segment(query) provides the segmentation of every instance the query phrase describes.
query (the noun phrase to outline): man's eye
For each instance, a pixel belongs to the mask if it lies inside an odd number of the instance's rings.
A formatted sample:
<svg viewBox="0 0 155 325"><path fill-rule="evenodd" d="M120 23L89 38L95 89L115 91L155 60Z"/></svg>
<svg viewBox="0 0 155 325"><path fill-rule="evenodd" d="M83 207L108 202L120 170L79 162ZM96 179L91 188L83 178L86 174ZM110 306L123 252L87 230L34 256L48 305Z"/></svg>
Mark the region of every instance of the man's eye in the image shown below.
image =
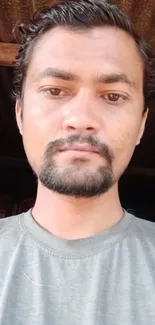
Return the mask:
<svg viewBox="0 0 155 325"><path fill-rule="evenodd" d="M44 93L49 96L54 97L59 97L64 96L68 93L66 91L59 88L46 88L48 89L43 89L43 93Z"/></svg>
<svg viewBox="0 0 155 325"><path fill-rule="evenodd" d="M48 90L50 94L56 96L60 95L61 91L59 88L52 88Z"/></svg>
<svg viewBox="0 0 155 325"><path fill-rule="evenodd" d="M103 98L110 103L117 103L121 102L120 103L126 100L128 98L124 95L123 95L116 93L111 93L103 95Z"/></svg>
<svg viewBox="0 0 155 325"><path fill-rule="evenodd" d="M119 94L111 93L113 94L108 94L107 96L109 101L118 101L119 100L121 96Z"/></svg>

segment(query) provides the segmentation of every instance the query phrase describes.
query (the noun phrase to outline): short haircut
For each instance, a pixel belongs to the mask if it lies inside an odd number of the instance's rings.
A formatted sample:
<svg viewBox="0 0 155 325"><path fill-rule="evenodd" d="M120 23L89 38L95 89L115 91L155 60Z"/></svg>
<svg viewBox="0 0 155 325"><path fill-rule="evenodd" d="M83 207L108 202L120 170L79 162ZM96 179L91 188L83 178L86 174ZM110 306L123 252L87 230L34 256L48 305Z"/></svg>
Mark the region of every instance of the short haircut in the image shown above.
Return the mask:
<svg viewBox="0 0 155 325"><path fill-rule="evenodd" d="M135 41L138 50L144 64L144 79L143 83L144 103L145 108L149 107L150 109L151 104L155 98L155 56L149 45L135 33L133 26L129 18L115 5L102 0L62 0L58 1L53 1L53 5L41 11L34 14L32 19L28 25L20 24L17 28L20 33L21 37L19 52L15 61L14 71L13 92L14 96L20 99L22 96L23 88L32 54L36 44L40 37L52 28L59 26L67 27L75 31L91 29L94 27L99 27L110 26L118 28L128 33Z"/></svg>

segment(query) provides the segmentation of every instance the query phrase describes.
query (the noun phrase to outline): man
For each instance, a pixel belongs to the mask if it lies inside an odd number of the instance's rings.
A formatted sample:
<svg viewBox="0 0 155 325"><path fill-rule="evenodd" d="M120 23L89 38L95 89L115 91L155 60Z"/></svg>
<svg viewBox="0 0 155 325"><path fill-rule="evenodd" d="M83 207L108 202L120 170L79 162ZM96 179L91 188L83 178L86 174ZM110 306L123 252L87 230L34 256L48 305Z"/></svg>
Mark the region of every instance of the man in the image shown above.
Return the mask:
<svg viewBox="0 0 155 325"><path fill-rule="evenodd" d="M14 89L16 97L16 116L18 125L29 162L38 179L38 187L36 201L32 211L0 221L1 234L0 239L0 325L44 325L80 325L123 325L155 324L155 224L139 219L122 209L118 193L118 181L128 164L135 148L139 143L144 131L150 100L155 94L154 72L151 68L154 58L153 54L144 41L135 34L128 18L115 6L100 0L72 0L58 2L34 17L27 27L20 27L23 39L16 62Z"/></svg>

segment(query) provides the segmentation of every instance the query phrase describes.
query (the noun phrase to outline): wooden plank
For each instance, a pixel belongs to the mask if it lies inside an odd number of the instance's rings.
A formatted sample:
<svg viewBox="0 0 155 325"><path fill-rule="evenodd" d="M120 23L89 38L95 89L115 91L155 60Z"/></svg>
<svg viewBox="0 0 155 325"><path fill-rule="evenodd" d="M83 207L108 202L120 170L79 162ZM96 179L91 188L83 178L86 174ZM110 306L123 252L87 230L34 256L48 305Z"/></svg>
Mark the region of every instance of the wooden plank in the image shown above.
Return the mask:
<svg viewBox="0 0 155 325"><path fill-rule="evenodd" d="M6 43L4 43L0 42L0 65L7 66L12 66L14 62L15 58L15 56L16 56L18 52L19 46L18 44Z"/></svg>

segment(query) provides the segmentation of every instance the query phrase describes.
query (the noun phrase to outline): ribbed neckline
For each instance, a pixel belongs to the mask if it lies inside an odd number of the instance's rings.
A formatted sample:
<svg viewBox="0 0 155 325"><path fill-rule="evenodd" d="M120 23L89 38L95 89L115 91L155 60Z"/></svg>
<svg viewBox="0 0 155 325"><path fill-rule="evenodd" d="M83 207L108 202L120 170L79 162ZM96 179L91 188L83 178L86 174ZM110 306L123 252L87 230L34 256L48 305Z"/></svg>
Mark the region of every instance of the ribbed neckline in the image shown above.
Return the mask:
<svg viewBox="0 0 155 325"><path fill-rule="evenodd" d="M42 247L47 250L48 250L55 255L58 255L62 257L84 257L92 255L97 253L104 249L108 246L113 245L121 240L126 236L127 236L134 222L135 217L124 210L124 215L122 219L118 223L107 230L101 233L94 236L82 239L70 240L63 239L56 236L43 229L35 220L32 215L31 209L29 211L21 215L21 225L33 240Z"/></svg>

